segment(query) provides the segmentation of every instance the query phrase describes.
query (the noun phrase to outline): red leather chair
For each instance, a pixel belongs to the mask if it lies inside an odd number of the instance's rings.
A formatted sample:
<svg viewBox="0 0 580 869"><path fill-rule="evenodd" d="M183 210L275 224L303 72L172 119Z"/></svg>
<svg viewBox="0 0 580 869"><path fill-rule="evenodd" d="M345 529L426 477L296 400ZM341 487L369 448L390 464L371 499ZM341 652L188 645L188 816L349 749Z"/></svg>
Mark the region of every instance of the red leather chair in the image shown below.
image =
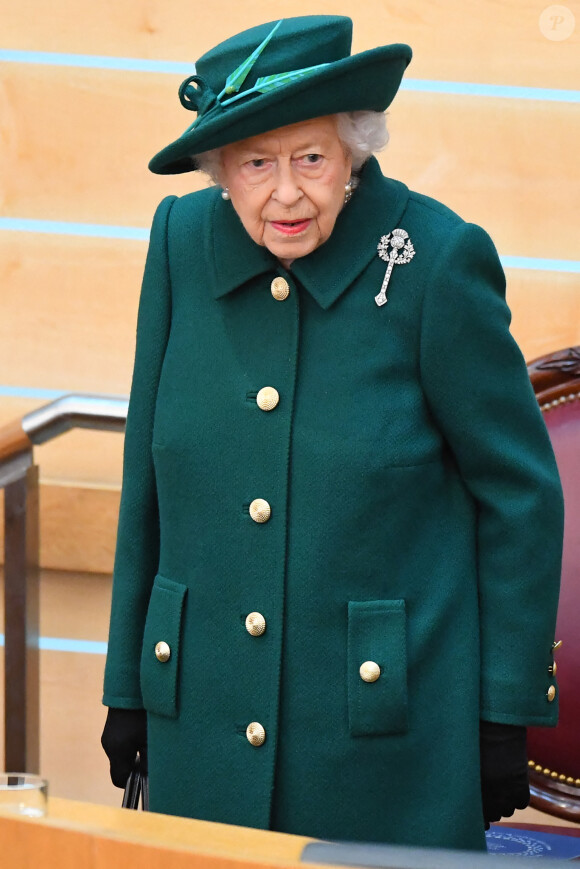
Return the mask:
<svg viewBox="0 0 580 869"><path fill-rule="evenodd" d="M560 719L556 728L530 728L528 732L528 753L530 769L531 803L535 808L564 819L580 822L580 347L573 347L537 359L528 364L528 371L552 441L563 485L565 505L565 528L561 594L555 639L563 644L553 651L559 687Z"/></svg>

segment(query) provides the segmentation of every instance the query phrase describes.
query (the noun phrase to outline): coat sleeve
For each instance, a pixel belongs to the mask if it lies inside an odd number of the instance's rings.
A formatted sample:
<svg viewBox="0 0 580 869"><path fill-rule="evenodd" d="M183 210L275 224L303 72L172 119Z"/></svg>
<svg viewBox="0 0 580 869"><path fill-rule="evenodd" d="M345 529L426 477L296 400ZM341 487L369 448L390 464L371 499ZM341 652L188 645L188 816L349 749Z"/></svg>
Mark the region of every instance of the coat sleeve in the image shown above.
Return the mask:
<svg viewBox="0 0 580 869"><path fill-rule="evenodd" d="M421 332L421 376L429 407L450 448L465 483L477 504L478 584L480 615L481 682L481 719L507 724L554 725L557 721L557 699L550 703L546 691L556 682L547 670L551 663L560 578L563 531L563 498L552 447L527 374L525 362L509 331L511 315L505 301L505 278L495 247L486 232L476 225L462 223L451 231L424 298Z"/></svg>
<svg viewBox="0 0 580 869"><path fill-rule="evenodd" d="M167 250L167 225L170 210L176 197L168 197L160 204L154 217L139 304L136 349L124 444L123 479L113 577L113 589L103 703L108 706L131 709L142 708L139 673L143 630L149 598L159 559L159 526L157 498L151 447L157 390L170 327L171 309L170 277Z"/></svg>

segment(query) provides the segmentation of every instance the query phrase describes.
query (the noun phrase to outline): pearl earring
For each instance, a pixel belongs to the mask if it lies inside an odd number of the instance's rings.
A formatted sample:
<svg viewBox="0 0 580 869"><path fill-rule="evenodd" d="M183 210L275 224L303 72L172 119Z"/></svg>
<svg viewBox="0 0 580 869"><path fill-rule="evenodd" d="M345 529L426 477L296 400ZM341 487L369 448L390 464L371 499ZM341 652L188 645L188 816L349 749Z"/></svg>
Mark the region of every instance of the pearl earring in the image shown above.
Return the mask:
<svg viewBox="0 0 580 869"><path fill-rule="evenodd" d="M221 195L222 199L226 201L229 201L231 197L230 196L229 188L227 187L222 190Z"/></svg>
<svg viewBox="0 0 580 869"><path fill-rule="evenodd" d="M345 195L344 204L346 205L350 200L352 196L353 192L353 187L352 180L349 180L345 185Z"/></svg>

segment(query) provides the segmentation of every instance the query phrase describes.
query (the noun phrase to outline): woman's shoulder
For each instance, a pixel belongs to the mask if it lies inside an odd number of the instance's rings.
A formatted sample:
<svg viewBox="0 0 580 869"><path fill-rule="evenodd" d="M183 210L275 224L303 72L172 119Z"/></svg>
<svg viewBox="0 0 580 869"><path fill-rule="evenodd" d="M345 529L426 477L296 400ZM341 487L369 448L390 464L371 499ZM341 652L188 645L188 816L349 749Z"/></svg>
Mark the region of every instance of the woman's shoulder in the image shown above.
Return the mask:
<svg viewBox="0 0 580 869"><path fill-rule="evenodd" d="M222 201L218 188L212 187L180 196L172 195L166 196L158 206L154 217L151 236L155 238L168 236L175 243L179 243L180 239L184 239L190 242L193 234L198 238L216 221L216 209Z"/></svg>
<svg viewBox="0 0 580 869"><path fill-rule="evenodd" d="M442 202L434 198L410 189L407 207L407 212L414 218L421 221L426 224L431 223L442 225L447 227L447 229L458 227L466 222L459 214Z"/></svg>
<svg viewBox="0 0 580 869"><path fill-rule="evenodd" d="M456 245L473 244L495 251L493 243L489 235L484 228L464 218L451 208L442 202L434 198L410 189L404 215L405 223L404 227L412 237L411 233L422 240L423 245L433 244L438 251L444 248L452 248Z"/></svg>
<svg viewBox="0 0 580 869"><path fill-rule="evenodd" d="M177 197L175 197L172 212L181 217L187 216L194 217L198 215L203 216L207 216L208 211L214 209L220 198L218 187L212 186Z"/></svg>

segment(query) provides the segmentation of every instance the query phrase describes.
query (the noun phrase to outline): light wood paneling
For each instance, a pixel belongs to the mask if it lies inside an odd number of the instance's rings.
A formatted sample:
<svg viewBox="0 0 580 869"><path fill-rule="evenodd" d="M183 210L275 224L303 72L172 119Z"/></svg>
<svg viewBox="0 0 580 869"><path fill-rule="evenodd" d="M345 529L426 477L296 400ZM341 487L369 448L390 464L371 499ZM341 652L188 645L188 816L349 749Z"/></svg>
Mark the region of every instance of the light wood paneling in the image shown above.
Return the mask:
<svg viewBox="0 0 580 869"><path fill-rule="evenodd" d="M46 485L40 488L41 508L41 563L44 567L78 571L107 572L112 570L115 546L120 496L119 490Z"/></svg>
<svg viewBox="0 0 580 869"><path fill-rule="evenodd" d="M147 243L10 232L0 234L0 370L3 383L49 389L124 394L129 392L134 348L137 306Z"/></svg>
<svg viewBox="0 0 580 869"><path fill-rule="evenodd" d="M117 72L8 65L5 75L4 110L0 112L0 126L9 142L0 175L4 214L9 216L142 226L149 226L155 206L165 193L183 193L208 183L197 172L171 178L154 176L145 167L152 154L179 134L191 120L176 99L177 78L137 75ZM444 201L468 219L481 223L492 233L503 253L573 259L580 258L576 205L580 198L580 179L576 167L580 138L580 111L572 104L401 92L389 113L392 140L381 160L385 172L408 183L410 187ZM46 132L38 148L38 129Z"/></svg>
<svg viewBox="0 0 580 869"><path fill-rule="evenodd" d="M0 91L0 137L5 141L0 156L0 208L3 214L31 218L144 226L149 226L155 205L168 193L183 194L206 183L199 172L171 178L155 176L147 169L148 162L155 152L178 136L193 119L193 115L182 108L176 94L182 76L136 74L116 71L6 64L2 70L2 87Z"/></svg>
<svg viewBox="0 0 580 869"><path fill-rule="evenodd" d="M511 331L528 361L559 349L580 345L580 275L509 269L506 271L507 283L507 300L512 312Z"/></svg>
<svg viewBox="0 0 580 869"><path fill-rule="evenodd" d="M577 171L577 154L580 149L580 111L576 105L499 99L401 93L390 117L391 140L381 160L385 173L406 183L412 189L441 200L467 220L480 224L491 234L501 253L522 256L580 260L580 236L578 222L578 203L580 199L580 177Z"/></svg>
<svg viewBox="0 0 580 869"><path fill-rule="evenodd" d="M101 573L112 572L113 566L120 497L119 488L84 488L80 486L41 484L40 489L40 563L44 568ZM0 497L0 563L3 563L4 543L4 499Z"/></svg>
<svg viewBox="0 0 580 869"><path fill-rule="evenodd" d="M105 656L72 652L41 651L40 655L41 703L41 773L50 782L50 793L57 796L121 806L122 792L114 787L110 780L108 761L99 741L106 718L106 709L101 703ZM72 610L71 604L63 599L60 607ZM43 632L44 636L54 636Z"/></svg>
<svg viewBox="0 0 580 869"><path fill-rule="evenodd" d="M566 4L576 13L577 29L566 41L552 42L540 33L539 16L548 3L525 0L487 0L416 0L411 4L369 0L356 6L349 0L278 0L274 8L269 0L252 0L252 4L218 0L207 5L193 4L187 0L125 0L121 4L112 0L54 0L46 14L41 14L36 0L1 0L2 42L7 47L32 50L127 56L192 61L220 41L245 28L279 17L306 14L346 14L354 19L354 51L365 50L381 43L408 42L415 52L410 74L415 77L563 88L580 87L579 56L580 31L578 2Z"/></svg>
<svg viewBox="0 0 580 869"><path fill-rule="evenodd" d="M100 744L100 737L107 712L101 702L104 665L104 655L42 650L40 654L41 774L48 779L51 795L116 805L120 804L121 792L110 783L108 763ZM42 570L40 584L40 635L45 637L107 642L112 578L108 575L64 572ZM3 755L4 699L3 687L4 671L3 650L0 650L0 759ZM3 586L0 575L0 624L3 624Z"/></svg>
<svg viewBox="0 0 580 869"><path fill-rule="evenodd" d="M116 489L120 484L122 472L122 458L124 437L123 433L99 432L78 429L69 432L54 440L35 448L35 461L39 464L41 472L41 481L48 484L63 485L74 483L88 489L95 487Z"/></svg>
<svg viewBox="0 0 580 869"><path fill-rule="evenodd" d="M67 638L100 642L107 642L108 633L111 589L111 574L105 574L42 569L41 573L40 596L40 631L42 636ZM85 655L85 659L99 658L99 656Z"/></svg>

